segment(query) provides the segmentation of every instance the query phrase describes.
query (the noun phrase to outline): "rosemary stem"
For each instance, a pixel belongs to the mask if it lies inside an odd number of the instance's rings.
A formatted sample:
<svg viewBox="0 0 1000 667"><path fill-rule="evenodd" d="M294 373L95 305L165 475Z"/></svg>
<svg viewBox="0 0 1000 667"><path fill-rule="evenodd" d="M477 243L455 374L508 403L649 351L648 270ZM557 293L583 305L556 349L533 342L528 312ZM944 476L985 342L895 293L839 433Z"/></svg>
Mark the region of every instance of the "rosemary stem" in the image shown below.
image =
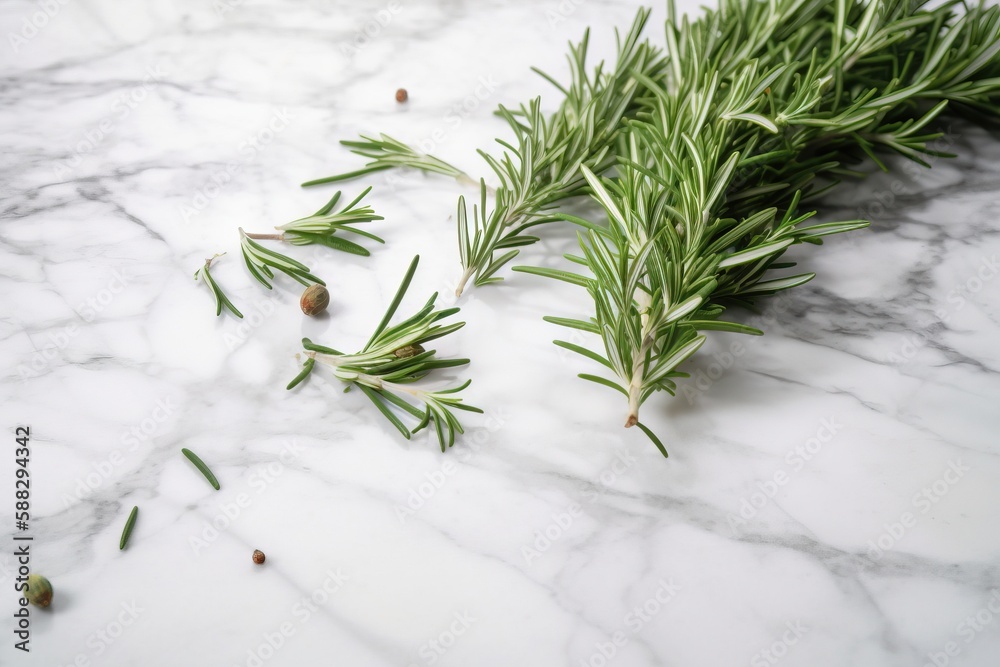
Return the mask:
<svg viewBox="0 0 1000 667"><path fill-rule="evenodd" d="M284 233L244 233L248 238L256 240L271 240L284 241Z"/></svg>
<svg viewBox="0 0 1000 667"><path fill-rule="evenodd" d="M305 351L305 356L335 368L340 366L342 357L318 352L311 350Z"/></svg>
<svg viewBox="0 0 1000 667"><path fill-rule="evenodd" d="M380 377L364 373L356 373L356 379L350 380L352 382L357 381L370 387L377 390L388 390L405 393L420 399L428 393L408 385L385 381ZM334 368L340 367L343 363L341 356L331 355L310 350L305 352L306 356Z"/></svg>
<svg viewBox="0 0 1000 667"><path fill-rule="evenodd" d="M413 387L396 383L384 381L378 378L371 378L378 382L381 388L385 389L389 389L396 392L406 393L418 399L421 399L428 394L427 392ZM372 376L364 376L368 378Z"/></svg>
<svg viewBox="0 0 1000 667"><path fill-rule="evenodd" d="M463 273L458 283L455 293L456 297L461 297L468 282L475 272L476 268L474 265L470 265Z"/></svg>
<svg viewBox="0 0 1000 667"><path fill-rule="evenodd" d="M633 366L628 391L628 400L629 412L625 425L627 429L638 423L638 413L642 387L642 371L647 353L654 341L650 325L649 314L652 303L651 296L640 287L636 287L633 297L636 302L637 309L640 315L642 339L639 349L633 359Z"/></svg>
<svg viewBox="0 0 1000 667"><path fill-rule="evenodd" d="M628 389L628 414L624 427L629 428L637 424L643 383L643 369L645 365L645 359L654 342L654 337L644 331L642 342L637 353L634 357L631 377Z"/></svg>
<svg viewBox="0 0 1000 667"><path fill-rule="evenodd" d="M625 425L626 429L638 424L638 414L643 382L642 372L645 365L645 359L655 340L653 333L655 329L651 327L649 315L652 304L651 295L641 288L637 286L634 296L640 316L642 341L636 354L633 358L633 367L628 392L629 413Z"/></svg>

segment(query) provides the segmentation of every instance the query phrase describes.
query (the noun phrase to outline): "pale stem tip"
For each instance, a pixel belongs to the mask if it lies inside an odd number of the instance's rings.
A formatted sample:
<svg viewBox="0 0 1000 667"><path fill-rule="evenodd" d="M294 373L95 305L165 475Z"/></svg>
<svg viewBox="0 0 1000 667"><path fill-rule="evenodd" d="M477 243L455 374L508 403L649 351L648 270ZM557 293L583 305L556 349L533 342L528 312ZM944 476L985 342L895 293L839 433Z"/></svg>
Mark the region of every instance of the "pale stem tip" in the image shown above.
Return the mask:
<svg viewBox="0 0 1000 667"><path fill-rule="evenodd" d="M455 297L461 297L469 280L474 273L474 268L470 268L465 270L458 282L455 292Z"/></svg>

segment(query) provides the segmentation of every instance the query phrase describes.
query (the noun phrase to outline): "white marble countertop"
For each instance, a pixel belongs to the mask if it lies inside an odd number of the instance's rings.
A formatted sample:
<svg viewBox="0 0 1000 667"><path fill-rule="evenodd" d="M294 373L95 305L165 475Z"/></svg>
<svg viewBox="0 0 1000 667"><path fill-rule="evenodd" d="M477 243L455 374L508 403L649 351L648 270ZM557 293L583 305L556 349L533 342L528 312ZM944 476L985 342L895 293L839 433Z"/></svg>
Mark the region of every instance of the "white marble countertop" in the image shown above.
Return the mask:
<svg viewBox="0 0 1000 667"><path fill-rule="evenodd" d="M303 334L336 346L362 344L414 253L423 256L411 297L449 291L459 273L452 216L461 185L413 173L370 179L385 246L366 259L306 248L297 253L332 286L331 318L309 321L297 311L298 287L282 277L272 295L252 281L239 260L236 227L264 230L317 209L331 191L299 189L298 182L361 164L335 142L378 130L422 145L474 173L485 173L474 151L504 130L490 110L548 92L530 65L563 73L565 44L593 25L594 54L610 54L613 26L627 26L638 3L420 0L378 2L241 0L116 3L105 0L3 2L2 166L0 412L8 443L0 460L0 579L4 596L0 665L393 666L773 665L842 666L995 665L1000 651L1000 444L1000 279L1000 142L957 123L947 139L961 158L937 161L932 171L904 169L840 191L827 213L873 218L872 229L792 253L819 277L749 317L768 333L752 341L719 334L691 365L697 390L647 402L643 417L665 440L672 457L664 461L639 431L621 429L623 406L611 392L574 377L593 368L550 344L560 333L542 315L584 315L588 304L581 290L519 274L460 300L468 326L440 351L471 358L469 399L487 412L467 418L468 435L445 455L426 434L405 443L356 391L345 395L322 373L296 394L285 392ZM32 612L30 655L14 650L14 427L32 426L32 569L50 578L57 593L51 610ZM248 318L215 317L209 293L190 278L205 256L229 251L214 273ZM188 446L210 462L223 485L215 493L179 453ZM551 228L524 261L570 247L572 232ZM118 551L119 534L133 504L142 510L127 550ZM263 568L250 563L255 547L269 556ZM411 94L403 107L392 96L401 85Z"/></svg>

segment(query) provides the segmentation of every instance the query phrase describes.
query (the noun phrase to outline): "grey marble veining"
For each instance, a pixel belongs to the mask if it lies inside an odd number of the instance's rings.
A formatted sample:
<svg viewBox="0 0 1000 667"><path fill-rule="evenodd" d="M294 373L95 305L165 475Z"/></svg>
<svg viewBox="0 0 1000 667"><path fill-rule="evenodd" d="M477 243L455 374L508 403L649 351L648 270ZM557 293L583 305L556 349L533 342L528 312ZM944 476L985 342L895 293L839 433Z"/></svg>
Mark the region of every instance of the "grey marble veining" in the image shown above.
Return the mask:
<svg viewBox="0 0 1000 667"><path fill-rule="evenodd" d="M362 259L306 248L294 252L331 283L331 318L303 321L290 280L266 294L241 267L235 228L262 230L318 209L330 191L302 190L296 184L359 164L336 141L379 130L420 145L477 174L483 170L474 153L504 131L491 109L549 92L529 66L563 73L565 43L592 25L595 56L611 53L613 27L628 24L638 3L589 0L559 3L404 0L371 3L254 1L113 3L102 0L0 4L5 43L0 88L0 273L2 277L0 414L10 442L0 460L0 486L12 490L14 426L32 425L32 563L57 589L52 611L32 614L31 654L13 650L13 499L3 492L0 583L6 591L0 665L477 665L626 665L991 666L1000 652L1000 534L997 530L1000 340L1000 141L956 122L942 141L959 158L937 160L930 171L905 166L838 189L823 209L828 219L870 217L872 228L789 254L819 277L742 317L768 333L758 340L715 335L688 368L694 375L674 400L650 400L643 416L672 451L665 461L641 435L621 428L623 406L607 391L574 378L591 367L548 343L560 333L540 317L587 313L580 290L518 274L460 299L467 327L441 351L473 359L469 399L487 413L467 420L468 435L445 455L424 435L404 443L363 400L320 373L295 395L285 392L302 336L349 347L363 341L413 254L423 256L412 293L451 292L459 273L452 217L460 185L411 173L370 178L385 247ZM247 318L213 318L211 295L190 277L204 257L227 251L214 273ZM572 232L553 228L524 257L539 262L573 246ZM215 493L179 453L188 446L210 462L223 487ZM116 545L131 506L142 508L127 551ZM250 562L255 547L269 557L263 568ZM405 107L392 98L401 85L411 94Z"/></svg>

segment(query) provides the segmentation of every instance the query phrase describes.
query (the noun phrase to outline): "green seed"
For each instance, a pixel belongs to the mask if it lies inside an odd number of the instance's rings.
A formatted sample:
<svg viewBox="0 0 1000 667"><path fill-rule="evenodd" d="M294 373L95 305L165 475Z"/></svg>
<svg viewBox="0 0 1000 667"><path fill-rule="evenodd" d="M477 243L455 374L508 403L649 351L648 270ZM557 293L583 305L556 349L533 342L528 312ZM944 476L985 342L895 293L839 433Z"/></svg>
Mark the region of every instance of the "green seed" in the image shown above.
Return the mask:
<svg viewBox="0 0 1000 667"><path fill-rule="evenodd" d="M398 358L409 358L423 353L426 350L419 344L410 344L397 349L392 353Z"/></svg>
<svg viewBox="0 0 1000 667"><path fill-rule="evenodd" d="M216 477L204 462L195 454L187 448L182 448L182 453L197 467L216 490L220 490L220 485Z"/></svg>
<svg viewBox="0 0 1000 667"><path fill-rule="evenodd" d="M120 550L124 549L128 541L135 524L138 512L138 506L134 506L127 520L122 533L120 541Z"/></svg>
<svg viewBox="0 0 1000 667"><path fill-rule="evenodd" d="M47 607L50 605L53 593L52 587L50 583L45 577L35 574L29 574L27 581L27 587L25 596L28 601L33 604L40 607Z"/></svg>

